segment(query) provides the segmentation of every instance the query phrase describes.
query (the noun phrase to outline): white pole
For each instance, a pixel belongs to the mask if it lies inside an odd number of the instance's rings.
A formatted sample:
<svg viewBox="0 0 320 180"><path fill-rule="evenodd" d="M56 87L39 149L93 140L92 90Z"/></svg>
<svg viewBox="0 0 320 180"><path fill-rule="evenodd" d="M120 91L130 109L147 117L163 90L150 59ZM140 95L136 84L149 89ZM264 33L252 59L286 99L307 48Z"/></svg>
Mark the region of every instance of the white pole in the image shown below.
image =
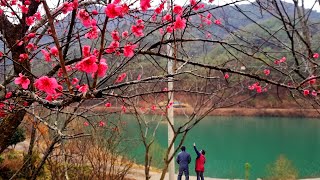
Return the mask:
<svg viewBox="0 0 320 180"><path fill-rule="evenodd" d="M173 78L171 77L169 77L168 88L168 95L169 103L173 105L168 109L167 113L168 119L168 146L171 144L174 134L173 130L170 125L169 123L174 124L174 114L173 100L174 102L173 95L173 91L172 93L173 87ZM174 157L169 164L168 166L169 176L169 180L174 180L175 168L175 162ZM169 59L168 60L168 74L173 74L173 60ZM167 48L167 52L168 56L172 56L173 52L172 51L171 43L168 43ZM169 152L169 157L171 157L173 155L174 151L174 144L173 144ZM171 5L171 0L167 0L167 10L169 13ZM170 37L169 33L167 36L167 39L171 38Z"/></svg>

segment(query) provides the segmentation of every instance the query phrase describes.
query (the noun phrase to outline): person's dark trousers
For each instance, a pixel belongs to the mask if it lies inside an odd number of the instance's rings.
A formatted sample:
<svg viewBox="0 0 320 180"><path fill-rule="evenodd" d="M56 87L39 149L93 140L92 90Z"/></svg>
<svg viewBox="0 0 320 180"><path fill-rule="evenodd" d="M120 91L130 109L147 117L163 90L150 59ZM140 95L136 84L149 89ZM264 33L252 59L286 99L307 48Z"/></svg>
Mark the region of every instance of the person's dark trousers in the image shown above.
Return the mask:
<svg viewBox="0 0 320 180"><path fill-rule="evenodd" d="M181 180L181 178L184 172L185 178L185 180L189 180L189 172L188 168L179 167L179 169L178 180Z"/></svg>
<svg viewBox="0 0 320 180"><path fill-rule="evenodd" d="M204 173L200 171L196 171L197 176L197 180L200 180L201 177L201 180L204 180L203 174Z"/></svg>

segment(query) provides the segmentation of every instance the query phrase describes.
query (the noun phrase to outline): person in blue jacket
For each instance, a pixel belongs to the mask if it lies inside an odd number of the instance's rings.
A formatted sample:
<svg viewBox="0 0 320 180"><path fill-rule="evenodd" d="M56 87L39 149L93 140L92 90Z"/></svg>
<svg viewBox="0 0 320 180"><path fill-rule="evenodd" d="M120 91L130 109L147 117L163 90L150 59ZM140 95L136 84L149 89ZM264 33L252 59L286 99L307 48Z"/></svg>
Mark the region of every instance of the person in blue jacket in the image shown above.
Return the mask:
<svg viewBox="0 0 320 180"><path fill-rule="evenodd" d="M181 180L181 178L184 172L185 178L187 180L189 180L189 166L188 166L191 161L191 157L189 153L186 152L186 147L184 146L181 147L181 152L179 153L177 158L176 161L179 165L179 169L178 180Z"/></svg>

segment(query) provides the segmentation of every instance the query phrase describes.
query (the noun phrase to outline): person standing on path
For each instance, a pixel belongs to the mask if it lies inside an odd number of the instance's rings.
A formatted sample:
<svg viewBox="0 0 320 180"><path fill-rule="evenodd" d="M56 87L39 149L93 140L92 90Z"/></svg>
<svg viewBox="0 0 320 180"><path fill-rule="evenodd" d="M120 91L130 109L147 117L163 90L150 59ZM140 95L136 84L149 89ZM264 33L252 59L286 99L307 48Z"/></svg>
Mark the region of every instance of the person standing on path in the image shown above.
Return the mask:
<svg viewBox="0 0 320 180"><path fill-rule="evenodd" d="M196 145L194 142L193 147L194 145L194 149L197 155L195 166L196 176L197 174L197 180L200 180L201 177L201 180L204 180L204 175L203 177L204 169L204 165L206 160L205 156L205 152L206 151L202 150L199 152L196 147Z"/></svg>
<svg viewBox="0 0 320 180"><path fill-rule="evenodd" d="M179 153L176 161L179 165L179 169L178 180L181 180L181 178L184 172L185 178L187 180L189 180L189 166L188 166L191 161L191 157L189 153L186 152L186 150L185 146L182 146L181 148L181 152Z"/></svg>

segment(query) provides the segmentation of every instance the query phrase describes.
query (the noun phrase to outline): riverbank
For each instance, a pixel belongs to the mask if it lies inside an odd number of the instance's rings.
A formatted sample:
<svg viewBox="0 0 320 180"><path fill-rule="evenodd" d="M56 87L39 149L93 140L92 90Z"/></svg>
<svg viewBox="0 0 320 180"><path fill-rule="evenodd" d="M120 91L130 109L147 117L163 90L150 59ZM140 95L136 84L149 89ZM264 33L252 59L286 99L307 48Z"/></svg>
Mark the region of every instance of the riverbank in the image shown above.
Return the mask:
<svg viewBox="0 0 320 180"><path fill-rule="evenodd" d="M144 173L143 175L143 170L137 169L132 169L128 176L126 176L130 179L135 180L145 180ZM161 174L156 172L151 172L151 176L150 180L159 180L161 176ZM205 177L206 180L229 180L227 179L217 178ZM306 179L299 179L302 180L320 180L320 178L308 178ZM197 179L196 176L191 176L190 175L189 180L195 180ZM168 173L167 172L165 179L163 180L169 180ZM177 179L177 174L175 174L175 178L173 179ZM186 178L183 175L182 179ZM236 179L231 179L234 180L238 180ZM258 179L261 180L263 179Z"/></svg>
<svg viewBox="0 0 320 180"><path fill-rule="evenodd" d="M210 116L242 116L261 117L265 116L272 117L296 117L315 118L319 118L320 116L320 109L308 109L294 108L290 109L268 108L218 108L207 114ZM185 115L185 114L189 115L193 113L193 109L191 108L174 108L174 111L175 115ZM97 107L93 110L99 112L121 112L121 108L119 107L112 107L108 108L104 107ZM144 110L143 114L144 113L149 114L159 114L159 115L164 113L164 110L160 109L159 109L152 110ZM127 109L126 113L131 113L135 112L132 109L128 108ZM203 109L200 111L204 112L207 110Z"/></svg>

